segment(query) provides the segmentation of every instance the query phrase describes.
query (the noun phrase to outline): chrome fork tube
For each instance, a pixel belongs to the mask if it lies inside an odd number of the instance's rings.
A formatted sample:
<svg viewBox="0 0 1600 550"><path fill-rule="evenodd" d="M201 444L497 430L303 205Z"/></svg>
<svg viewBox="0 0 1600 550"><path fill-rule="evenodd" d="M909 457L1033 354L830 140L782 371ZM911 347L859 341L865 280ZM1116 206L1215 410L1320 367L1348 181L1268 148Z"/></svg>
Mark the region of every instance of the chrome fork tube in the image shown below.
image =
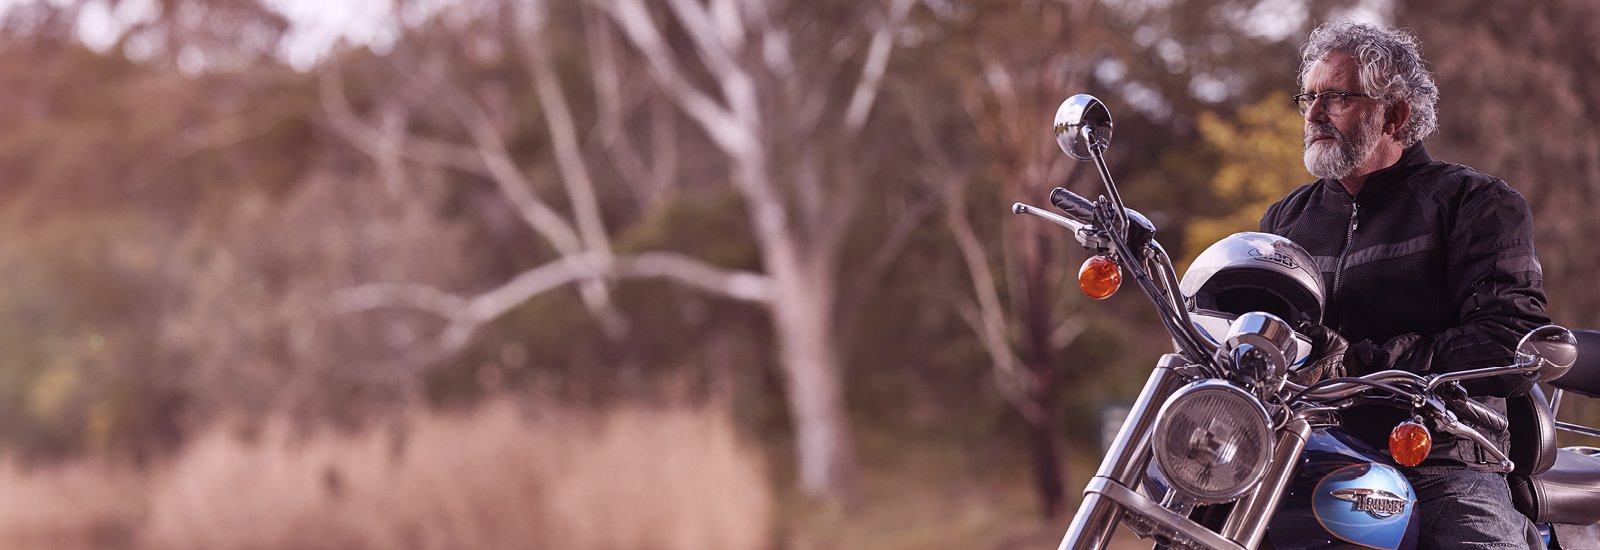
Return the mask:
<svg viewBox="0 0 1600 550"><path fill-rule="evenodd" d="M1237 501L1220 534L1246 548L1254 548L1259 544L1288 484L1293 478L1297 464L1311 432L1310 422L1300 416L1294 416L1279 432L1279 437L1274 448L1271 466L1267 474L1256 489Z"/></svg>
<svg viewBox="0 0 1600 550"><path fill-rule="evenodd" d="M1161 405L1186 381L1174 371L1187 362L1175 353L1162 356L1106 453L1095 478L1135 489L1149 458L1147 436ZM1057 550L1101 549L1108 543L1121 512L1121 506L1098 491L1087 489L1069 530Z"/></svg>

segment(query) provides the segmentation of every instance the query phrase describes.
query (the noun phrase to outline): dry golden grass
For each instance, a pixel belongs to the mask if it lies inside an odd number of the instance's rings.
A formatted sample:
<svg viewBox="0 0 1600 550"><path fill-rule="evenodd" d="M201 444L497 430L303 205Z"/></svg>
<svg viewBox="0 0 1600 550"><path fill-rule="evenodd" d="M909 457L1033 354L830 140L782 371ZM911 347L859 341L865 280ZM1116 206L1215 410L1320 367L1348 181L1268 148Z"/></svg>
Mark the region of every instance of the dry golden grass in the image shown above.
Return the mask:
<svg viewBox="0 0 1600 550"><path fill-rule="evenodd" d="M23 468L9 461L0 465L0 548L18 549L33 548L125 548L145 508L144 496L147 480L140 474L125 469L88 461L43 468Z"/></svg>
<svg viewBox="0 0 1600 550"><path fill-rule="evenodd" d="M0 467L0 547L215 549L417 548L757 549L772 546L772 496L761 455L740 442L725 412L689 408L623 409L599 415L553 410L527 416L508 403L496 403L459 416L428 415L399 428L348 435L296 436L281 423L270 423L248 442L220 430L200 438L157 473L145 477L81 464L28 472Z"/></svg>

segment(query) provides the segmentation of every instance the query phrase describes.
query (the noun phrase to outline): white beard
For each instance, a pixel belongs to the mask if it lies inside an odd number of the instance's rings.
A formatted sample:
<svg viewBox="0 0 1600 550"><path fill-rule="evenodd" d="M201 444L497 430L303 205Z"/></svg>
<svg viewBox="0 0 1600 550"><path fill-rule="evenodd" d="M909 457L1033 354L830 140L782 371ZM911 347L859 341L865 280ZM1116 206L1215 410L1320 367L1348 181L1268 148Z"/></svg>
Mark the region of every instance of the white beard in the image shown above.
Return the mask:
<svg viewBox="0 0 1600 550"><path fill-rule="evenodd" d="M1375 150L1381 136L1381 122L1376 115L1360 122L1353 136L1342 135L1331 123L1316 123L1305 128L1304 139L1304 164L1310 173L1320 178L1339 180L1350 176ZM1332 140L1313 140L1313 138L1332 136Z"/></svg>

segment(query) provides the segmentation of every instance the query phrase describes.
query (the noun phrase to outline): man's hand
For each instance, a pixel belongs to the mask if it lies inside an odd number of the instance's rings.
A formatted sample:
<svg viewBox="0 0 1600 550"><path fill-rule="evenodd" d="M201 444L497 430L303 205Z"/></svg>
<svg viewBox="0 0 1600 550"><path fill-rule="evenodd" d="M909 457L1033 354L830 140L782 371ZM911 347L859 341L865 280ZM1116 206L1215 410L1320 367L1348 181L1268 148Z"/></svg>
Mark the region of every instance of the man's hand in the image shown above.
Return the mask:
<svg viewBox="0 0 1600 550"><path fill-rule="evenodd" d="M1330 328L1320 325L1307 325L1300 328L1300 332L1312 340L1312 349L1305 366L1290 373L1289 380L1302 385L1310 385L1325 379L1345 376L1348 370L1347 361L1352 358L1348 356L1349 343L1345 338Z"/></svg>

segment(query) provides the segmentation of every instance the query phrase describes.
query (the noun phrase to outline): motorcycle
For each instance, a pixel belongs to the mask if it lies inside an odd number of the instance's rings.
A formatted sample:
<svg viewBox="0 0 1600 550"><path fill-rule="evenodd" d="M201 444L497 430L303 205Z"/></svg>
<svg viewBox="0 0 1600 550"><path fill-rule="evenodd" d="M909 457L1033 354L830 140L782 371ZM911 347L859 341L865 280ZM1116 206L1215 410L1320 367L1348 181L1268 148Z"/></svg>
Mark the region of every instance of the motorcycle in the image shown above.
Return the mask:
<svg viewBox="0 0 1600 550"><path fill-rule="evenodd" d="M1521 338L1511 364L1457 372L1421 375L1399 370L1319 379L1307 371L1312 339L1293 328L1320 319L1322 283L1319 271L1303 249L1283 237L1258 233L1236 233L1204 251L1180 280L1149 219L1125 206L1104 159L1114 129L1109 109L1096 97L1080 94L1067 99L1056 113L1054 131L1060 148L1076 160L1094 162L1106 193L1094 202L1060 187L1048 199L1060 214L1018 202L1011 211L1061 226L1093 254L1079 272L1079 286L1089 297L1104 298L1115 292L1127 274L1154 306L1175 347L1158 360L1091 481L1059 549L1104 549L1119 525L1160 548L1242 549L1413 548L1418 542L1417 498L1402 471L1427 457L1435 430L1479 442L1506 473L1518 508L1538 526L1545 543L1568 548L1600 546L1600 449L1555 449L1555 429L1565 429L1600 437L1600 430L1553 420L1564 391L1600 398L1600 331L1570 331L1555 324L1534 329ZM1548 401L1538 389L1509 401L1506 416L1466 398L1460 382L1503 375L1533 376L1555 389ZM1388 452L1373 448L1340 428L1339 411L1375 403L1410 413L1390 434ZM1477 428L1511 427L1511 456L1504 455Z"/></svg>

